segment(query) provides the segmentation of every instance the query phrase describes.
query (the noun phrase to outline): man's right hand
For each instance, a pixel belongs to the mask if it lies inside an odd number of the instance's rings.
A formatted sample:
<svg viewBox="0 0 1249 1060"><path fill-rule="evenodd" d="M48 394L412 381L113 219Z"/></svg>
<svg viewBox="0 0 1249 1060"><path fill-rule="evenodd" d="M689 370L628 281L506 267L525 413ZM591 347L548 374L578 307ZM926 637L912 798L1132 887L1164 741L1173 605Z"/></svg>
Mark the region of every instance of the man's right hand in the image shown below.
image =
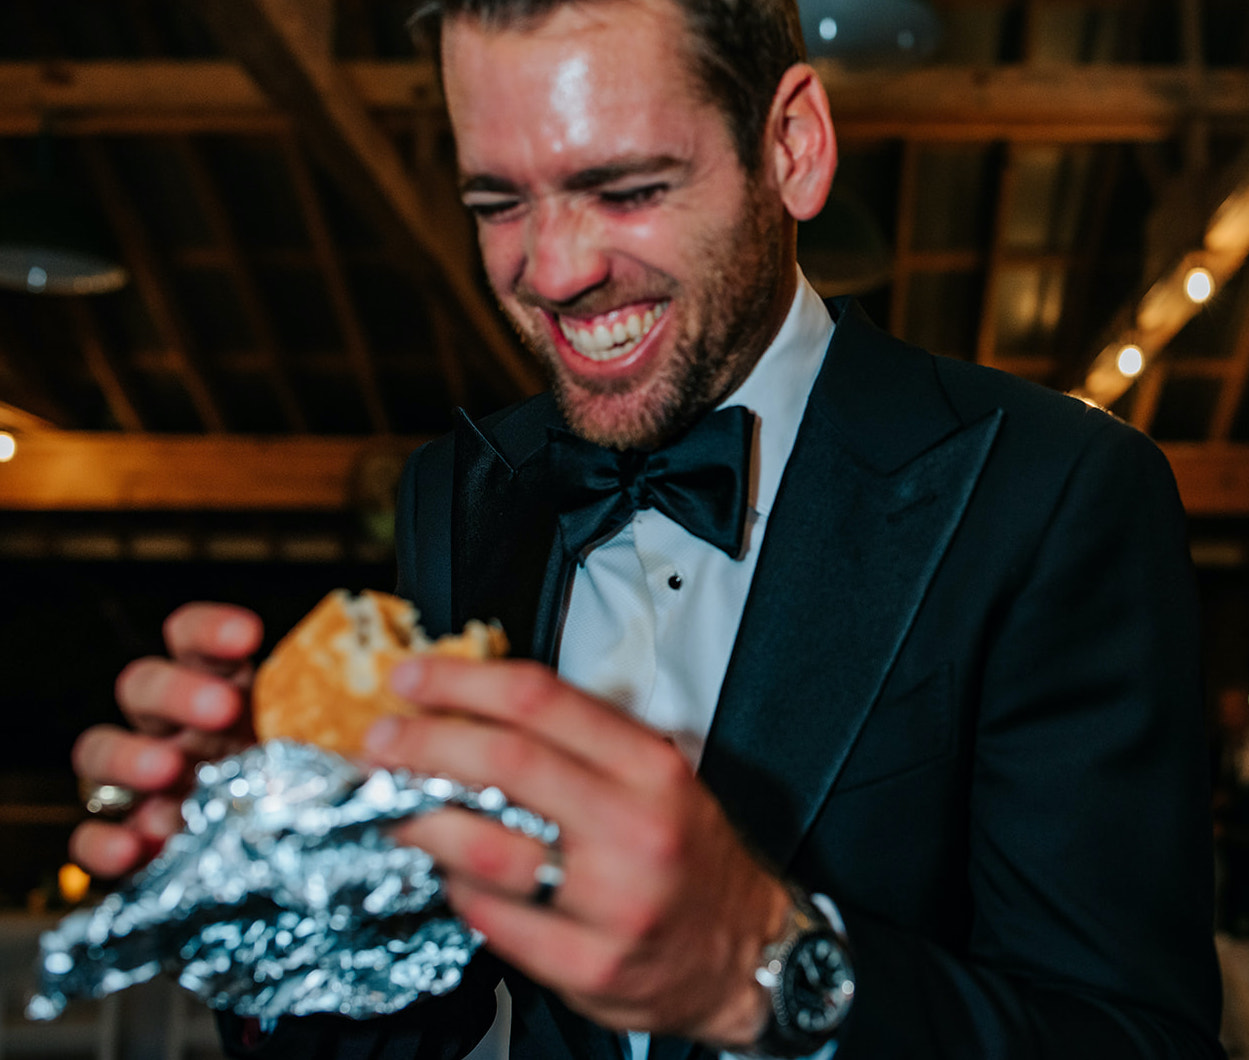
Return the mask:
<svg viewBox="0 0 1249 1060"><path fill-rule="evenodd" d="M72 833L69 856L91 873L113 878L138 868L158 852L166 839L181 828L180 804L198 763L232 753L253 741L248 696L253 672L251 659L263 640L262 620L249 610L229 605L194 603L179 608L165 620L163 631L170 658L148 657L129 664L116 680L116 699L134 730L108 725L93 726L79 737L73 749L73 768L82 781L118 784L136 791L142 800L123 822L110 823L96 818L83 823Z"/></svg>

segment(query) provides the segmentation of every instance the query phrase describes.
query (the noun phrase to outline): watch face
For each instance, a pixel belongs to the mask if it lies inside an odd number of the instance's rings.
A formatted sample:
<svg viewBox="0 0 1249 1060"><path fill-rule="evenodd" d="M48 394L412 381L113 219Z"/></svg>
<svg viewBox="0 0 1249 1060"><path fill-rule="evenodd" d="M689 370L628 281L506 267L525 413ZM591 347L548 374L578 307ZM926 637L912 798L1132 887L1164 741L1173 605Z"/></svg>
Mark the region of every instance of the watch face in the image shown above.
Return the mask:
<svg viewBox="0 0 1249 1060"><path fill-rule="evenodd" d="M834 1030L845 1017L854 993L852 972L843 947L832 932L816 932L804 936L797 942L786 963L783 992L792 1025L803 1034L819 1035Z"/></svg>

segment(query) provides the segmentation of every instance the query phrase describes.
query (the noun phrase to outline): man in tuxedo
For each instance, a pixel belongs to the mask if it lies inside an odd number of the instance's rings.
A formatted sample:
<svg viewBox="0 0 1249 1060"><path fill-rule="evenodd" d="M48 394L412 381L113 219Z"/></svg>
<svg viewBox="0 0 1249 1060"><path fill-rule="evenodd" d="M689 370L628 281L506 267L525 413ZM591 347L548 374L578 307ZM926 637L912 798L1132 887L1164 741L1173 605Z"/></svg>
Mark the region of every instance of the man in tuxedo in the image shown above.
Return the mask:
<svg viewBox="0 0 1249 1060"><path fill-rule="evenodd" d="M457 430L411 459L399 501L399 583L436 634L474 617L501 617L522 660L484 664L442 659L401 665L393 686L430 711L378 724L368 740L373 761L497 786L562 826L559 851L465 812L445 811L406 825L397 835L434 853L457 911L487 935L491 957L453 998L377 1021L293 1020L258 1041L228 1025L231 1049L260 1056L459 1056L485 1028L501 974L511 1056L540 1058L715 1055L880 1057L1218 1057L1218 976L1213 957L1206 755L1198 693L1197 612L1177 498L1165 461L1146 439L1099 411L987 369L933 357L878 332L853 303L822 304L795 267L795 223L821 210L837 161L827 98L801 54L796 8L782 0L548 0L449 0L433 13L465 204L476 217L486 273L502 307L552 376L553 392ZM121 675L118 696L139 731L91 730L75 748L78 772L150 794L125 826L85 825L73 840L78 859L104 872L132 868L172 825L166 793L191 761L246 736L245 660L259 643L259 620L236 610L193 604L166 625L173 660L141 660Z"/></svg>

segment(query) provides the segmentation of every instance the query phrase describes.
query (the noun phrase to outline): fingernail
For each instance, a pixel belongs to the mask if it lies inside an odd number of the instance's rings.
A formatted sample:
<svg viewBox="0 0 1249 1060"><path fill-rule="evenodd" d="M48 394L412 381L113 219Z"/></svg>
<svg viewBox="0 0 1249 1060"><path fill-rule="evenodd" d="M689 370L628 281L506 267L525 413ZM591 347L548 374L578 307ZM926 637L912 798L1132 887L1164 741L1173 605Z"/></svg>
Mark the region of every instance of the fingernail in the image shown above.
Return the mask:
<svg viewBox="0 0 1249 1060"><path fill-rule="evenodd" d="M394 742L398 735L401 722L395 717L386 717L375 723L366 734L364 741L365 748L368 752L379 755L386 751Z"/></svg>
<svg viewBox="0 0 1249 1060"><path fill-rule="evenodd" d="M191 699L191 707L193 720L202 724L215 725L223 722L230 707L230 693L223 687L213 684L206 684L195 691Z"/></svg>
<svg viewBox="0 0 1249 1060"><path fill-rule="evenodd" d="M396 665L392 670L389 681L391 689L401 696L408 698L416 693L423 679L425 668L424 662L417 660L406 660Z"/></svg>
<svg viewBox="0 0 1249 1060"><path fill-rule="evenodd" d="M217 630L218 647L223 650L245 652L252 647L253 633L253 628L251 623L240 617L225 619L219 626Z"/></svg>

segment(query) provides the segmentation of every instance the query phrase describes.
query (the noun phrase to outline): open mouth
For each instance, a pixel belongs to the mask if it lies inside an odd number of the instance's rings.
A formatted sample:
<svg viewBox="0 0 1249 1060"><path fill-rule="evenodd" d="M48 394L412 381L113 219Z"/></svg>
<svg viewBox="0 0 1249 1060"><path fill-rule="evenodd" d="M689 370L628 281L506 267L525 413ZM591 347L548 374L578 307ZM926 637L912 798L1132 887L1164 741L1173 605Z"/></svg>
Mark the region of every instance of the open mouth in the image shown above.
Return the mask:
<svg viewBox="0 0 1249 1060"><path fill-rule="evenodd" d="M628 355L651 331L667 309L669 301L656 303L644 309L636 306L616 310L585 320L576 321L561 316L557 319L560 331L571 347L582 356L597 362L611 361Z"/></svg>

